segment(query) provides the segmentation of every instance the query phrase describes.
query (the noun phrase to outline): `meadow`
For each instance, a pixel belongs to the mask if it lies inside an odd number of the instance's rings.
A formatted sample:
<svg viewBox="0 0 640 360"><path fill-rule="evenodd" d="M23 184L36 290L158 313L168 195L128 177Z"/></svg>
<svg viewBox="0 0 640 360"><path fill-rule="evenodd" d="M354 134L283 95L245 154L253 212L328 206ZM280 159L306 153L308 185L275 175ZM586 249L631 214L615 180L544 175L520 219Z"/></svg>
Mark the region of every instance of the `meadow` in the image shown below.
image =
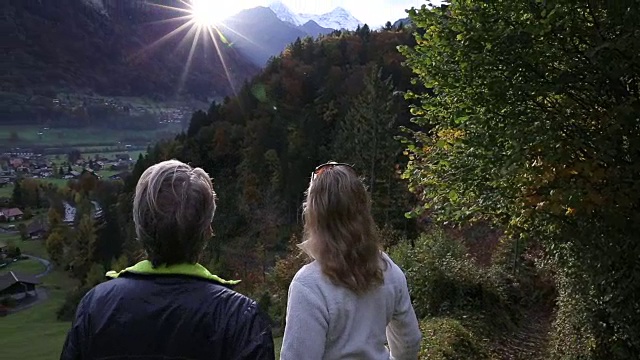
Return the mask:
<svg viewBox="0 0 640 360"><path fill-rule="evenodd" d="M0 142L4 145L16 147L25 146L72 146L81 145L86 147L103 146L114 146L131 142L141 143L142 142L152 142L160 139L168 131L176 133L180 132L180 125L176 124L162 128L151 130L140 130L136 131L112 129L96 127L72 128L48 128L37 125L0 125Z"/></svg>
<svg viewBox="0 0 640 360"><path fill-rule="evenodd" d="M33 259L27 259L25 260L21 260L11 263L7 266L1 269L0 270L0 276L12 271L19 273L34 275L41 273L45 271L45 267L40 261Z"/></svg>
<svg viewBox="0 0 640 360"><path fill-rule="evenodd" d="M63 303L67 292L75 287L75 281L68 277L66 273L60 270L54 269L51 273L41 278L42 283L40 287L46 289L48 298L40 303L22 311L0 318L0 347L3 359L17 359L40 360L58 359L65 339L66 333L70 326L69 322L61 322L56 319L56 311ZM24 254L30 254L46 258L46 251L42 240L21 241L17 235L0 234L0 240L7 242L12 242L19 246ZM33 264L32 260L24 260L11 265L6 270L22 271L16 268L21 266L23 271L33 273L41 272L44 268L41 263Z"/></svg>

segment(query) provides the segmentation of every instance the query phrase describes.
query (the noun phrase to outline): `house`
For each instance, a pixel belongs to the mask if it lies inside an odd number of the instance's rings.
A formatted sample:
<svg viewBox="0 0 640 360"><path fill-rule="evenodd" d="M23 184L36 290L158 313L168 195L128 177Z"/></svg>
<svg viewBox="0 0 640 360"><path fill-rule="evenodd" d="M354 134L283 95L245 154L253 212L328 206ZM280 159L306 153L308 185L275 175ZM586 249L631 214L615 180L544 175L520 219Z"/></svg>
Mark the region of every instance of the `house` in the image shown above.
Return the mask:
<svg viewBox="0 0 640 360"><path fill-rule="evenodd" d="M37 296L36 285L40 284L39 280L33 276L10 271L6 274L0 276L0 297L22 294L28 295L30 291Z"/></svg>
<svg viewBox="0 0 640 360"><path fill-rule="evenodd" d="M43 238L48 231L48 225L44 217L38 217L31 222L27 227L27 233L30 239L39 239Z"/></svg>
<svg viewBox="0 0 640 360"><path fill-rule="evenodd" d="M10 164L13 168L17 168L23 165L24 162L22 158L14 158L10 159Z"/></svg>
<svg viewBox="0 0 640 360"><path fill-rule="evenodd" d="M128 171L124 171L126 172L121 172L113 175L108 178L111 180L124 180L129 176L132 174Z"/></svg>
<svg viewBox="0 0 640 360"><path fill-rule="evenodd" d="M68 224L72 224L75 222L76 212L76 208L67 201L63 201L64 213L63 222ZM104 216L104 212L100 205L96 201L92 201L93 208L92 213L94 220L99 220Z"/></svg>
<svg viewBox="0 0 640 360"><path fill-rule="evenodd" d="M90 169L94 171L100 171L104 167L104 163L99 161L90 161L88 165L88 169Z"/></svg>
<svg viewBox="0 0 640 360"><path fill-rule="evenodd" d="M101 179L101 175L100 177L94 170L89 168L85 168L80 175L80 176L91 175L95 177L97 178L95 179Z"/></svg>
<svg viewBox="0 0 640 360"><path fill-rule="evenodd" d="M1 170L0 173L0 179L2 179L4 181L10 182L16 179L16 177L17 177L14 169L9 169L11 170Z"/></svg>
<svg viewBox="0 0 640 360"><path fill-rule="evenodd" d="M128 163L122 162L118 162L118 163L111 165L110 168L113 171L117 171L128 170L130 166L129 165Z"/></svg>
<svg viewBox="0 0 640 360"><path fill-rule="evenodd" d="M53 174L53 170L45 167L46 168L41 168L35 169L32 171L32 175L44 178L51 177Z"/></svg>
<svg viewBox="0 0 640 360"><path fill-rule="evenodd" d="M77 179L81 174L80 172L76 171L71 171L63 178L68 179Z"/></svg>
<svg viewBox="0 0 640 360"><path fill-rule="evenodd" d="M0 221L10 222L15 221L21 220L22 219L23 213L20 209L16 208L3 208L5 209L0 209Z"/></svg>
<svg viewBox="0 0 640 360"><path fill-rule="evenodd" d="M126 153L122 154L116 154L115 157L118 160L127 161L131 161L130 155Z"/></svg>

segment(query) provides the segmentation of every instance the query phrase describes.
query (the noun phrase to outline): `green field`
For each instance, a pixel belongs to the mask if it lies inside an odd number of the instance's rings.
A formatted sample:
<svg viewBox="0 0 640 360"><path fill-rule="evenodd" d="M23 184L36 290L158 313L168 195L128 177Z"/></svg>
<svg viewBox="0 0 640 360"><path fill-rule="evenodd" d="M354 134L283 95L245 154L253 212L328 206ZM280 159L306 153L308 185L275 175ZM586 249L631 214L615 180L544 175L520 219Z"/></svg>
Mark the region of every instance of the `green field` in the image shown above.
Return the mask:
<svg viewBox="0 0 640 360"><path fill-rule="evenodd" d="M59 359L61 349L70 323L57 321L56 316L56 311L63 303L67 292L75 286L75 281L71 279L63 271L55 270L41 279L41 287L46 289L49 297L45 301L23 311L0 318L0 348L3 359L47 360ZM0 240L6 241L11 239L21 248L23 253L46 257L46 252L42 241L21 241L14 236L3 235Z"/></svg>
<svg viewBox="0 0 640 360"><path fill-rule="evenodd" d="M7 197L11 197L13 192L13 185L14 184L10 183L3 187L0 187L0 198Z"/></svg>
<svg viewBox="0 0 640 360"><path fill-rule="evenodd" d="M76 284L65 272L55 269L51 273L43 277L41 287L46 288L49 298L43 302L23 311L0 318L0 358L10 360L18 359L33 360L50 360L59 359L62 347L68 330L70 326L70 322L61 322L56 319L56 312L63 303L67 292L74 288ZM47 258L43 241L22 241L15 235L0 234L0 241L12 241L21 248L23 253ZM278 359L283 338L274 338L276 359Z"/></svg>
<svg viewBox="0 0 640 360"><path fill-rule="evenodd" d="M34 125L0 125L0 144L11 146L71 146L75 145L94 146L115 146L120 143L147 141L152 142L158 140L163 133L167 131L178 133L180 130L180 125L172 125L169 127L152 130L141 130L137 131L96 128L46 128L42 126Z"/></svg>
<svg viewBox="0 0 640 360"><path fill-rule="evenodd" d="M19 273L34 275L41 273L46 269L44 265L39 261L32 259L28 259L26 260L21 260L11 263L7 266L1 269L0 270L0 276L12 271Z"/></svg>

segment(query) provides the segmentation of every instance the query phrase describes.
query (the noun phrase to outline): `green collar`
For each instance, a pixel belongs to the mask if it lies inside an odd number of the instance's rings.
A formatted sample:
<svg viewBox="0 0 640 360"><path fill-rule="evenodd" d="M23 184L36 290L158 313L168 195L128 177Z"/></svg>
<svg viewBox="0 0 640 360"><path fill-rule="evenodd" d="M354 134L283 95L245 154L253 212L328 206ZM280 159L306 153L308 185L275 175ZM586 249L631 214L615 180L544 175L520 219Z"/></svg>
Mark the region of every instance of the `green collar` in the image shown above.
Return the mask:
<svg viewBox="0 0 640 360"><path fill-rule="evenodd" d="M203 266L199 264L179 264L168 266L159 266L154 268L152 264L149 260L144 260L119 272L113 271L107 271L106 276L110 278L116 278L125 273L139 274L144 275L183 275L197 277L217 282L226 285L237 285L241 280L225 280L211 273Z"/></svg>

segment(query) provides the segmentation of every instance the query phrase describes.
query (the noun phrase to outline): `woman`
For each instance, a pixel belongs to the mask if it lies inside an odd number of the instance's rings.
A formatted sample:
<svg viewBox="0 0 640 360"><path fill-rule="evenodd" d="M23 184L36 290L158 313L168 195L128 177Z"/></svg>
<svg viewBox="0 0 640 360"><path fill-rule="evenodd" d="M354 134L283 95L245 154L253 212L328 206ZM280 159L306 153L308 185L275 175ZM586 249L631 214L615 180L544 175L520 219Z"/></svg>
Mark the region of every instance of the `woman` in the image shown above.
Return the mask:
<svg viewBox="0 0 640 360"><path fill-rule="evenodd" d="M287 360L342 359L417 359L421 337L415 313L410 301L405 276L399 267L381 250L370 207L370 200L364 185L350 165L332 162L317 167L312 176L304 207L304 241L300 246L314 261L299 270L289 288L286 324L281 354L281 359Z"/></svg>

